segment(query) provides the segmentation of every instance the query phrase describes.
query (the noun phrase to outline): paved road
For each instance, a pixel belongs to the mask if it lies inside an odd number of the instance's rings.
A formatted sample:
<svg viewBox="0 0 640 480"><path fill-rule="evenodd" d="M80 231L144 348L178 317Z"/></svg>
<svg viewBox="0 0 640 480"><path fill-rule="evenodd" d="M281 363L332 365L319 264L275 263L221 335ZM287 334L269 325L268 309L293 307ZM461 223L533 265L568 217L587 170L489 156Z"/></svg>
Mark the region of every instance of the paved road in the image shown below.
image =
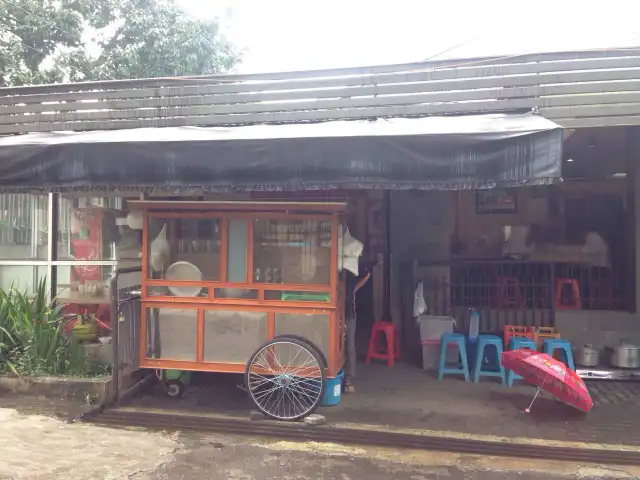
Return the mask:
<svg viewBox="0 0 640 480"><path fill-rule="evenodd" d="M187 453L177 455L174 460L151 472L145 472L130 478L137 480L204 480L266 480L285 479L308 480L328 479L345 480L465 480L469 479L484 480L505 480L510 479L533 480L557 480L578 477L575 473L571 475L536 472L504 472L492 470L478 470L472 459L467 459L468 466L441 466L429 464L398 462L380 458L345 454L332 454L266 449L258 447L210 444L198 446ZM617 476L619 472L591 472L583 471L579 478L605 478L606 473L613 474L607 478L626 478Z"/></svg>
<svg viewBox="0 0 640 480"><path fill-rule="evenodd" d="M530 480L556 480L568 478L640 478L640 468L605 469L591 466L515 459L476 457L432 452L352 447L330 444L287 442L275 439L184 433L151 432L139 429L117 429L79 423L69 424L56 418L22 412L8 408L0 408L0 436L2 443L0 458L0 480L125 480L258 480L262 479L315 480L326 479L349 480L396 480L468 479L489 480L517 479ZM0 396L0 402L7 399Z"/></svg>

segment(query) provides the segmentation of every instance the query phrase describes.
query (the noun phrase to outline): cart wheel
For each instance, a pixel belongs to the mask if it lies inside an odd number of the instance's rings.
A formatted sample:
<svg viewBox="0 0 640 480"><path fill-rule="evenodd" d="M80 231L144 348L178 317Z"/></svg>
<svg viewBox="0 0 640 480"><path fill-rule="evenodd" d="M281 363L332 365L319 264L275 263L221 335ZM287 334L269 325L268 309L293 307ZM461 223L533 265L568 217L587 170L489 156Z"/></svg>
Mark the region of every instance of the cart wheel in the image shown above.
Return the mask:
<svg viewBox="0 0 640 480"><path fill-rule="evenodd" d="M273 340L258 349L250 358L245 373L245 384L252 400L258 409L269 418L290 421L301 419L313 412L321 403L326 377L322 361L315 349L304 341L289 337L281 337Z"/></svg>
<svg viewBox="0 0 640 480"><path fill-rule="evenodd" d="M312 341L308 340L303 337L296 335L287 334L283 334L274 338L274 339L280 340L288 338L289 339L293 339L301 342L312 348L317 355L322 361L322 365L326 368L328 367L328 363L326 357L318 347Z"/></svg>
<svg viewBox="0 0 640 480"><path fill-rule="evenodd" d="M177 380L170 380L166 382L166 392L169 397L174 398L180 398L184 393L185 389L185 385L181 381Z"/></svg>

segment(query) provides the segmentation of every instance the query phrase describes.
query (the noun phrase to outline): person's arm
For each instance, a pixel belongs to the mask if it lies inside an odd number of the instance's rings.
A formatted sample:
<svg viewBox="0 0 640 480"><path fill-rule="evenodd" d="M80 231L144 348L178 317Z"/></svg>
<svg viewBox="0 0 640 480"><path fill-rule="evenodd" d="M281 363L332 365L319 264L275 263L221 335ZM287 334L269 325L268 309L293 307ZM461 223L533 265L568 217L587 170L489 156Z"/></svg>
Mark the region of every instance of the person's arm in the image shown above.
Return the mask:
<svg viewBox="0 0 640 480"><path fill-rule="evenodd" d="M371 275L371 272L367 272L365 276L357 282L354 288L354 294L358 292L358 290L362 288L368 281Z"/></svg>

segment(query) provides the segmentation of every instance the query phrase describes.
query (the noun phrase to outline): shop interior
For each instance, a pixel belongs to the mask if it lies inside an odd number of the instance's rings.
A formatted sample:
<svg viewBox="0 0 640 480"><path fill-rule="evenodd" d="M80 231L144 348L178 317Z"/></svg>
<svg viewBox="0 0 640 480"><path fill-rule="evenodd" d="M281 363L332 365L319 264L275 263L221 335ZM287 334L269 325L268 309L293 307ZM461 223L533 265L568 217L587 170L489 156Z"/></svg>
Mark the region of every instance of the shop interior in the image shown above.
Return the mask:
<svg viewBox="0 0 640 480"><path fill-rule="evenodd" d="M416 286L422 282L429 315L453 316L459 329L465 331L472 309L480 313L480 332L501 334L505 325L555 327L557 313L595 311L635 312L635 231L633 189L633 170L629 168L626 151L627 141L624 129L571 130L565 134L563 181L557 184L482 191L433 192L400 192L392 196L392 220L391 241L395 272L401 285L394 297L396 312L403 320L405 347L417 357L420 349L409 343L419 333L412 319L413 299ZM402 217L394 222L393 215Z"/></svg>

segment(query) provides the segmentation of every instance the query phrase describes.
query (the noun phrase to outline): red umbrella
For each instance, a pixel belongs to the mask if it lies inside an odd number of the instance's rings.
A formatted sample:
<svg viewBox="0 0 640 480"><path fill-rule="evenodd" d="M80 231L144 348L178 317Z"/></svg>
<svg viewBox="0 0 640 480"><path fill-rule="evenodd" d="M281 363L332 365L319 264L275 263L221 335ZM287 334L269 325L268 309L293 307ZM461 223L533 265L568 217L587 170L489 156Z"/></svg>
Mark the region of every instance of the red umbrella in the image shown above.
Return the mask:
<svg viewBox="0 0 640 480"><path fill-rule="evenodd" d="M583 380L563 363L545 354L527 348L523 349L507 351L502 354L501 362L504 367L523 377L524 381L539 387L530 405L525 411L529 413L530 409L542 389L559 400L582 411L587 412L594 406Z"/></svg>

